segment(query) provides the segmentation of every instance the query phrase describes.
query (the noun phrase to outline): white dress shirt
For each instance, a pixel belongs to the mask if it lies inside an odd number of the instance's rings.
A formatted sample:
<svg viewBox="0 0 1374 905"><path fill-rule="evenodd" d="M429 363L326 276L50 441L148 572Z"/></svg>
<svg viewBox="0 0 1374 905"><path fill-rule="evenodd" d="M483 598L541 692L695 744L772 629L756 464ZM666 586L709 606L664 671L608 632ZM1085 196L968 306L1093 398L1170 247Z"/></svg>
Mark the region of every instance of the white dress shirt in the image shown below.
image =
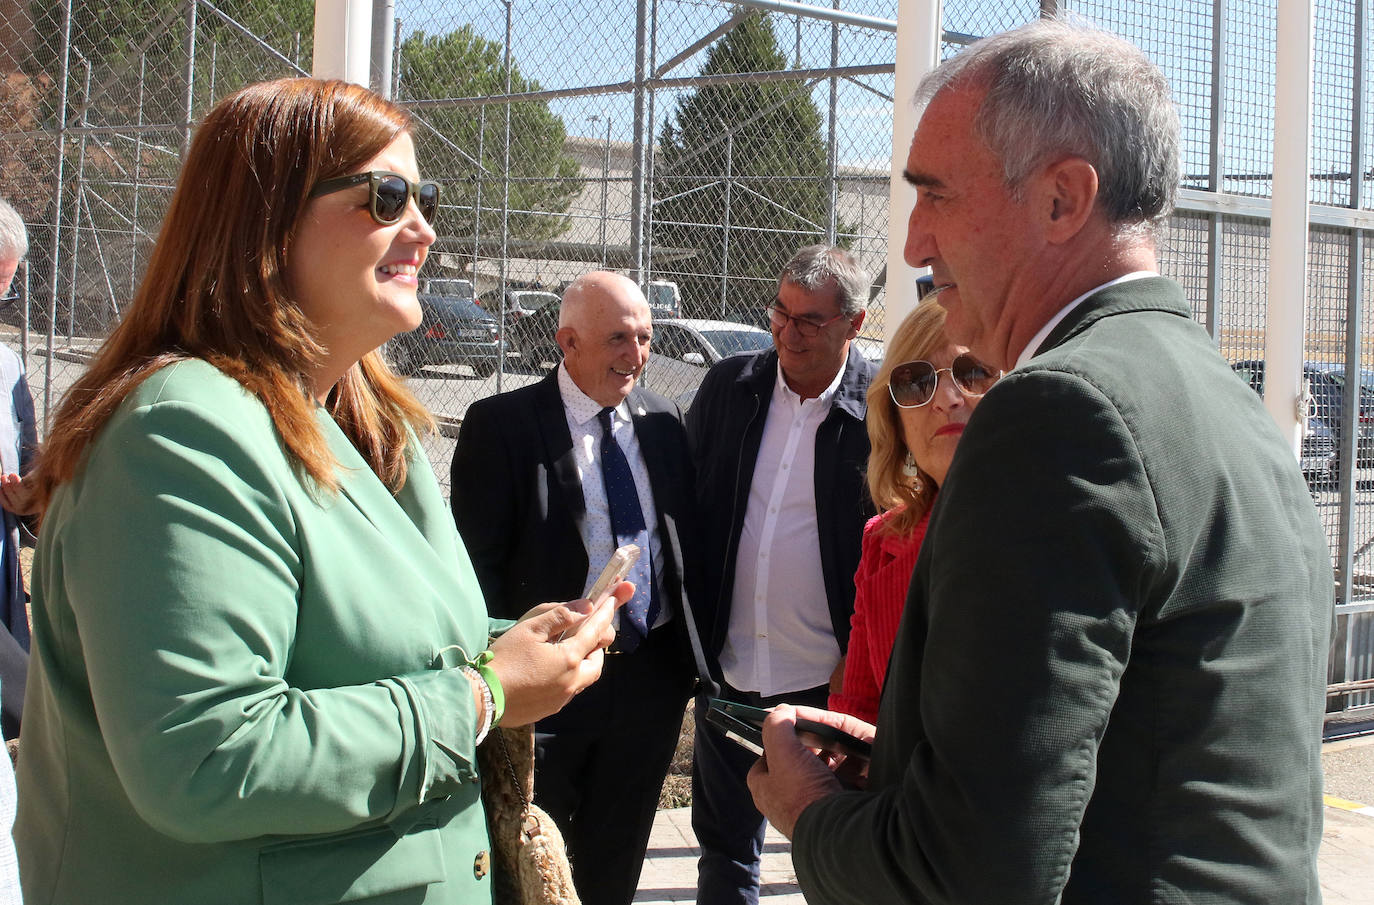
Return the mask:
<svg viewBox="0 0 1374 905"><path fill-rule="evenodd" d="M589 559L588 572L582 592L585 596L616 548L602 474L600 447L603 432L597 417L604 406L591 399L579 388L568 373L564 364L560 363L557 377L583 493L586 514L582 526L582 539ZM628 400L624 400L612 410L612 435L623 451L629 464L650 540L650 549L641 554L651 556L654 578L659 590L659 610L652 629L669 621L671 613L663 588L663 562L657 517L648 470L635 433Z"/></svg>
<svg viewBox="0 0 1374 905"><path fill-rule="evenodd" d="M780 368L766 418L738 548L728 633L719 661L726 682L734 688L767 696L812 688L827 683L840 657L825 589L816 512L814 467L817 430L828 414L844 368L818 398L803 400L787 386Z"/></svg>

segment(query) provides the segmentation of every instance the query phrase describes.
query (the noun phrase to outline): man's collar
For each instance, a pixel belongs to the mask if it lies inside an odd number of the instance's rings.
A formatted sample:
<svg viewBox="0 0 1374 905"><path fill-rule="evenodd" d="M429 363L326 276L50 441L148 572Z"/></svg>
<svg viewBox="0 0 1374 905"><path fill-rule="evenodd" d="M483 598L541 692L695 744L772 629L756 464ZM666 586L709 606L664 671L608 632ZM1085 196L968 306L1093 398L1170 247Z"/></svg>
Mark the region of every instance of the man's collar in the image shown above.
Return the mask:
<svg viewBox="0 0 1374 905"><path fill-rule="evenodd" d="M1109 287L1134 280L1160 276L1156 271L1141 271L1130 272L1093 288L1079 296L1060 309L1055 315L1051 317L1029 341L1019 354L1013 368L1021 366L1030 360L1057 326L1087 299L1098 292Z"/></svg>
<svg viewBox="0 0 1374 905"><path fill-rule="evenodd" d="M557 377L560 394L565 408L576 424L583 425L595 419L604 406L587 396L575 382L567 370L565 362L560 362L557 371ZM626 400L622 399L614 408L618 419L626 423L630 420L630 410Z"/></svg>
<svg viewBox="0 0 1374 905"><path fill-rule="evenodd" d="M829 407L844 376L848 362L847 357L846 360L837 371L830 384L815 398L820 405ZM799 394L792 389L788 384L779 359L776 364L777 370L777 376L775 390L796 405L800 405L807 400L802 400Z"/></svg>

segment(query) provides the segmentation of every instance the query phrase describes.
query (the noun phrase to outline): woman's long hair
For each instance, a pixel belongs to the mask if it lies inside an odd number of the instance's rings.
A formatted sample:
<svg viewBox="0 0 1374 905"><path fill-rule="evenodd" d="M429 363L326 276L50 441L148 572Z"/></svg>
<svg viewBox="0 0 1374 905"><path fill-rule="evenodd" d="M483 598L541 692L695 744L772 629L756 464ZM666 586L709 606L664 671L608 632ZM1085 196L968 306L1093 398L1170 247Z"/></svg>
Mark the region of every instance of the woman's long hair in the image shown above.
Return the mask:
<svg viewBox="0 0 1374 905"><path fill-rule="evenodd" d="M944 332L945 312L932 298L920 304L904 318L886 349L883 361L867 392L867 428L871 446L867 469L867 480L871 496L879 511L898 510L884 524L885 531L896 536L909 535L929 509L938 488L932 478L919 468L914 478L906 473L905 466L908 449L904 439L898 409L888 390L892 370L898 365L914 360L928 359L950 344Z"/></svg>
<svg viewBox="0 0 1374 905"><path fill-rule="evenodd" d="M321 180L348 173L373 158L411 127L408 113L367 90L345 82L298 78L255 84L228 96L210 111L196 132L137 296L88 369L65 396L33 477L36 500L44 510L56 487L74 476L86 449L124 399L156 370L181 359L201 358L228 374L264 403L295 464L322 489L336 490L335 460L316 421L309 377L325 352L290 290L287 275L292 244L312 187ZM347 371L328 396L325 406L373 470L395 492L405 483L408 431L432 426L428 412L392 374L375 349Z"/></svg>

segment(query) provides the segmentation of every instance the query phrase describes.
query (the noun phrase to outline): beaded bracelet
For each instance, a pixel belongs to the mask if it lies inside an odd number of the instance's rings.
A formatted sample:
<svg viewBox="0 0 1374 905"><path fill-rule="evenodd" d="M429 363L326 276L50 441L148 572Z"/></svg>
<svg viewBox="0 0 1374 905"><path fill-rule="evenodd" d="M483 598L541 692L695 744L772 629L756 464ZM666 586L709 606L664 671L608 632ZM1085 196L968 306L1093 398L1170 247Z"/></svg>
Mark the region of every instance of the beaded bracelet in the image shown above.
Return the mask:
<svg viewBox="0 0 1374 905"><path fill-rule="evenodd" d="M504 692L498 676L490 664L494 657L493 651L485 650L470 662L469 666L479 673L483 679L493 699L495 711L492 725L499 725L504 715L505 703Z"/></svg>
<svg viewBox="0 0 1374 905"><path fill-rule="evenodd" d="M480 691L483 704L483 717L482 724L476 736L475 744L480 745L488 735L494 724L495 705L492 692L485 679L472 666L464 665L458 669L464 676L475 682Z"/></svg>

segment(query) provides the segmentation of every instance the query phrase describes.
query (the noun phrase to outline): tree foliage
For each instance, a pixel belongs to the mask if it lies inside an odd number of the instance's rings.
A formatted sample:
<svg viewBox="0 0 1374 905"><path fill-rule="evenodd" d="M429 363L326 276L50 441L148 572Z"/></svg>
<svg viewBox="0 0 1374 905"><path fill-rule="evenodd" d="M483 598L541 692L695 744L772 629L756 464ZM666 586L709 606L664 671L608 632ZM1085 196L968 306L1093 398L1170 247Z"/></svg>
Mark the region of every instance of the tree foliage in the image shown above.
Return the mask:
<svg viewBox="0 0 1374 905"><path fill-rule="evenodd" d="M415 113L424 122L415 130L421 168L443 179L446 234L470 238L476 225L484 238L499 235L504 165L505 109L504 105L435 107ZM508 232L513 238L548 239L561 235L568 227L567 211L580 186L578 162L564 152L565 124L542 101L510 104L510 166ZM479 36L471 26L465 26L443 35L413 34L402 43L399 56L400 95L407 99L455 98L524 93L540 89L538 82L523 76L513 64L507 90L502 45ZM481 224L473 222L479 187L481 194Z"/></svg>
<svg viewBox="0 0 1374 905"><path fill-rule="evenodd" d="M702 86L682 99L661 133L656 167L653 247L696 248L691 274L678 278L690 316L721 316L750 321L768 301L779 270L797 248L824 240L831 205L826 145L821 136L822 119L804 82L776 80ZM701 75L785 70L788 64L766 15L755 15L745 19L711 48ZM729 217L725 222L728 174Z"/></svg>

